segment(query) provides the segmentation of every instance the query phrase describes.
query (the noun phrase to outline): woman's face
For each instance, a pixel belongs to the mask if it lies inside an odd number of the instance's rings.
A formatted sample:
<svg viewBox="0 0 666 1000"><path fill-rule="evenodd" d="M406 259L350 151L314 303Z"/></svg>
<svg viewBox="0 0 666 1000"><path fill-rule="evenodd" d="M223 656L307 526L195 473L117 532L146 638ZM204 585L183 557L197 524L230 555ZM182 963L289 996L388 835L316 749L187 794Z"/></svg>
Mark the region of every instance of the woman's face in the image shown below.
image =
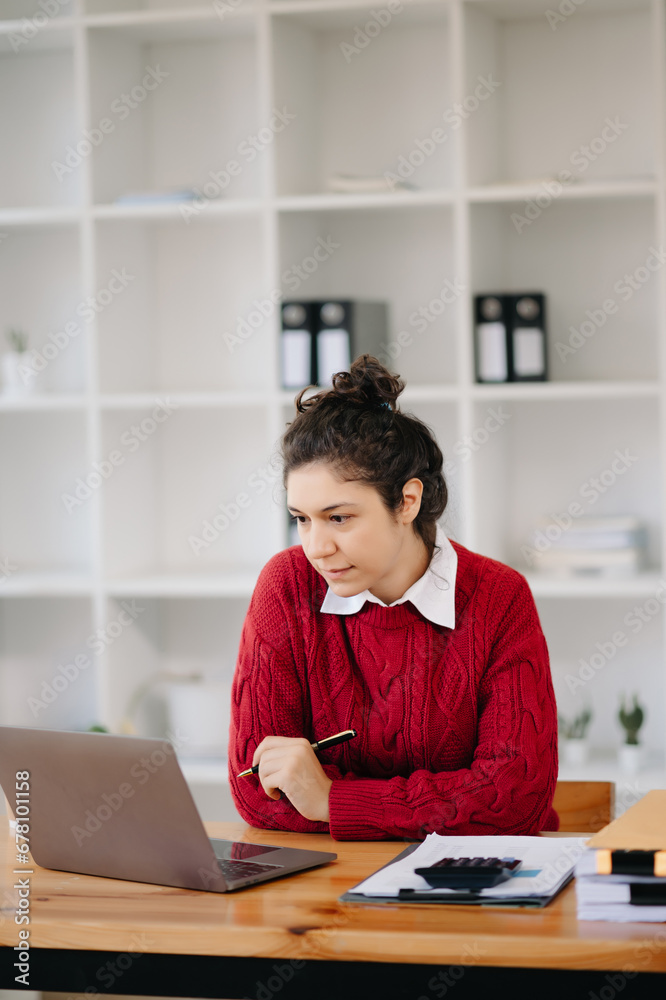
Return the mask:
<svg viewBox="0 0 666 1000"><path fill-rule="evenodd" d="M347 597L369 590L387 604L399 598L413 581L405 582L418 568L417 580L427 565L421 566L426 549L415 533L411 523L419 509L422 486L419 480L411 480L405 485L403 510L394 518L387 511L375 488L357 481L343 482L335 476L333 467L325 463L313 463L289 473L287 484L287 505L290 513L296 517L301 544L310 563L324 578L334 593Z"/></svg>

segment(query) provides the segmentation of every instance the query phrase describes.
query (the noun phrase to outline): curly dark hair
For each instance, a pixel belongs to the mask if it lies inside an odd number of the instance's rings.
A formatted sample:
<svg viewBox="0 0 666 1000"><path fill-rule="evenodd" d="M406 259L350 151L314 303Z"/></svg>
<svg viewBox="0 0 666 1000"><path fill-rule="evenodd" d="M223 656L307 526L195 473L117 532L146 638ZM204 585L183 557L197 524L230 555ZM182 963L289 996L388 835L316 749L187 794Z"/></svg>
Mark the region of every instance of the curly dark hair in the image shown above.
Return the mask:
<svg viewBox="0 0 666 1000"><path fill-rule="evenodd" d="M295 401L297 414L282 437L283 484L285 489L289 473L312 462L325 462L334 466L336 474L344 481L355 480L374 487L391 516L395 516L402 506L404 484L414 477L423 483L421 506L412 526L424 542L431 557L434 550L437 522L447 506L448 492L442 470L443 456L430 428L417 417L398 408L397 399L406 385L399 375L392 374L373 356L364 353L354 361L350 369L333 375L331 387L304 398L310 386L300 391Z"/></svg>

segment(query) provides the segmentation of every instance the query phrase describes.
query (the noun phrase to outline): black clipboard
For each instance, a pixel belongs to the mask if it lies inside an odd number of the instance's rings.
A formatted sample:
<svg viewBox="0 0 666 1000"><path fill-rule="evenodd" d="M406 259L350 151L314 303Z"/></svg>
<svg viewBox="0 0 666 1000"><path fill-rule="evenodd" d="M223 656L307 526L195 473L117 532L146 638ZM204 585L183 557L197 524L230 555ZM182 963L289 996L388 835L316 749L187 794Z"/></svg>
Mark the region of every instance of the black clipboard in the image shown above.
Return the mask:
<svg viewBox="0 0 666 1000"><path fill-rule="evenodd" d="M423 890L400 890L400 896L368 896L354 892L356 885L338 898L339 902L359 903L367 905L379 904L410 905L416 904L437 905L456 905L460 904L480 906L524 908L543 908L574 878L573 870L566 880L553 894L534 897L494 897L482 896L477 893L444 893L436 889ZM411 844L390 861L376 870L381 871L414 852L421 843L420 841Z"/></svg>

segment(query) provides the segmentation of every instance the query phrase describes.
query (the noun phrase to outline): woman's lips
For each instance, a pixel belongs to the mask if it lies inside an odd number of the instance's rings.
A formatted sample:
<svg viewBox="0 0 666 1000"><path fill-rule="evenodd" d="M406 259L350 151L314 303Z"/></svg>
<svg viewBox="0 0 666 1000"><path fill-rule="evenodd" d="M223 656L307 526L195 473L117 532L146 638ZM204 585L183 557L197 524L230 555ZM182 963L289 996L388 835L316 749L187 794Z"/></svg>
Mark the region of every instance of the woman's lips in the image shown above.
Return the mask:
<svg viewBox="0 0 666 1000"><path fill-rule="evenodd" d="M345 567L345 568L334 570L326 569L328 570L323 570L324 574L329 576L335 579L336 578L340 577L350 569L353 567Z"/></svg>

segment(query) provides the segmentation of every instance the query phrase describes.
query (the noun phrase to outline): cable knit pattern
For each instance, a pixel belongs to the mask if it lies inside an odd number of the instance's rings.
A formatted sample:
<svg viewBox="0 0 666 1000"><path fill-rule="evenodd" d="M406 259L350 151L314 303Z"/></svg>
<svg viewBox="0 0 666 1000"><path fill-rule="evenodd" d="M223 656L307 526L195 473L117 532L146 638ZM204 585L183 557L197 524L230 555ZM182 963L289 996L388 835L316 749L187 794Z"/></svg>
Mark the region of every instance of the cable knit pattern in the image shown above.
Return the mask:
<svg viewBox="0 0 666 1000"><path fill-rule="evenodd" d="M534 601L525 578L512 568L453 543L458 555L455 630L436 625L424 618L410 602L388 608L367 601L358 613L346 616L319 612L327 586L297 545L275 555L260 573L243 627L233 688L229 754L230 787L238 810L247 822L259 828L329 833L338 840L421 839L432 831L443 834L530 834L559 827L552 803L558 770L556 709L547 649ZM267 798L256 775L238 780L236 774L250 765L256 747L266 735L305 737L312 742L349 727L358 730L357 738L319 754L324 770L331 780L330 825L304 819L285 797L277 801Z"/></svg>

